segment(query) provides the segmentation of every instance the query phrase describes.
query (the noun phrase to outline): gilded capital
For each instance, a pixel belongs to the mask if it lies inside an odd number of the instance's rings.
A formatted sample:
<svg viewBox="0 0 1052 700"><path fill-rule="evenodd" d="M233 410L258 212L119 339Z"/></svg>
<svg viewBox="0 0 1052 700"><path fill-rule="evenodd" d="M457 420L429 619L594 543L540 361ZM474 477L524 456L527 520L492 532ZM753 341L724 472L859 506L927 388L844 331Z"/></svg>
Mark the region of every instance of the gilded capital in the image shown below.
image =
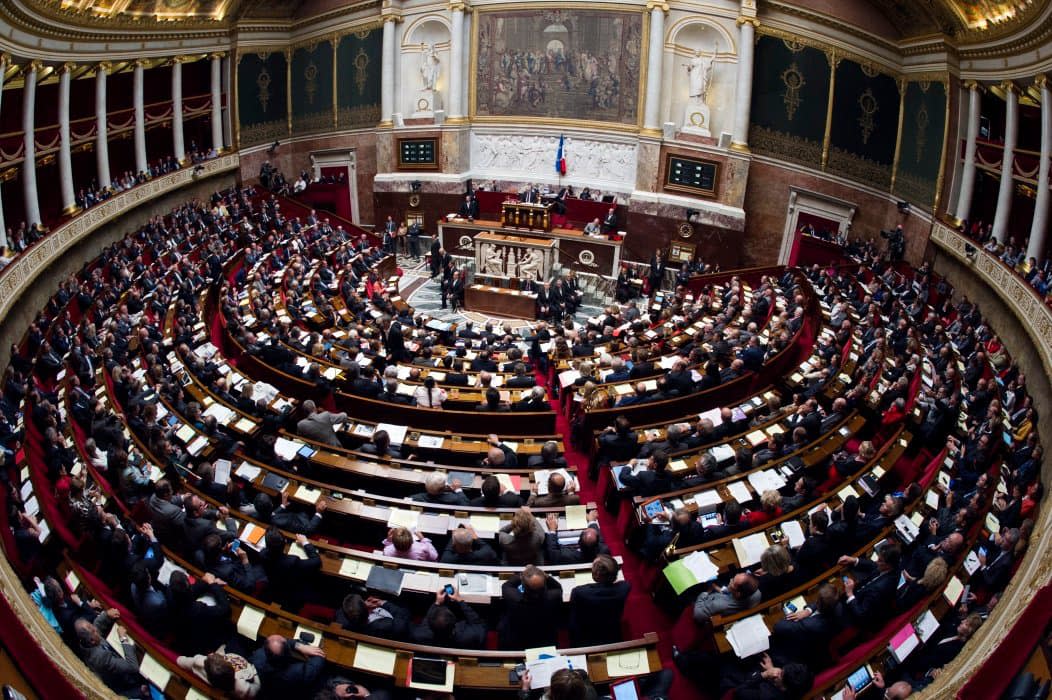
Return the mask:
<svg viewBox="0 0 1052 700"><path fill-rule="evenodd" d="M211 60L224 58L227 54L224 52L213 52L208 55L208 58Z"/></svg>
<svg viewBox="0 0 1052 700"><path fill-rule="evenodd" d="M982 85L977 81L972 79L968 79L962 83L963 87L969 90L982 90Z"/></svg>
<svg viewBox="0 0 1052 700"><path fill-rule="evenodd" d="M65 73L70 72L77 67L77 64L73 62L66 62L61 65L60 72Z"/></svg>
<svg viewBox="0 0 1052 700"><path fill-rule="evenodd" d="M1042 74L1035 77L1034 82L1034 86L1040 89L1042 89L1049 85L1049 80L1047 76Z"/></svg>
<svg viewBox="0 0 1052 700"><path fill-rule="evenodd" d="M751 24L755 28L760 28L760 20L756 17L743 16L738 17L736 21L736 26L740 27L746 24Z"/></svg>
<svg viewBox="0 0 1052 700"><path fill-rule="evenodd" d="M1018 95L1021 91L1018 85L1014 81L1006 80L1001 83L1000 87L1004 90L1006 94L1010 93L1014 93Z"/></svg>
<svg viewBox="0 0 1052 700"><path fill-rule="evenodd" d="M43 69L43 63L38 60L34 60L25 65L24 70L27 74L31 72L38 73Z"/></svg>
<svg viewBox="0 0 1052 700"><path fill-rule="evenodd" d="M465 12L469 10L467 3L462 0L451 0L449 4L449 10L452 12Z"/></svg>
<svg viewBox="0 0 1052 700"><path fill-rule="evenodd" d="M96 71L101 71L109 74L112 70L112 63L108 61L101 61L97 66Z"/></svg>
<svg viewBox="0 0 1052 700"><path fill-rule="evenodd" d="M663 2L655 0L648 0L646 7L647 10L652 12L656 10L661 10L665 14L669 13L670 7L668 2Z"/></svg>

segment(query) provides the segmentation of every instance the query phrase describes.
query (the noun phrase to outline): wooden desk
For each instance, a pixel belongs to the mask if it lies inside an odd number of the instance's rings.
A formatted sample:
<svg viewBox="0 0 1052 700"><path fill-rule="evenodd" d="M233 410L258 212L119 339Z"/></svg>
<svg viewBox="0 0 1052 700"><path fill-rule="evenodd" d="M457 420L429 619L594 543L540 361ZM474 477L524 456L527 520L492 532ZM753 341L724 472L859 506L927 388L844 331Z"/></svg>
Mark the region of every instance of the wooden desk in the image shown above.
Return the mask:
<svg viewBox="0 0 1052 700"><path fill-rule="evenodd" d="M506 227L533 230L550 231L552 227L550 211L551 205L535 203L528 203L513 201L504 201L501 206L501 225Z"/></svg>
<svg viewBox="0 0 1052 700"><path fill-rule="evenodd" d="M465 297L465 308L472 311L489 314L517 318L536 319L536 294L475 284L468 287Z"/></svg>
<svg viewBox="0 0 1052 700"><path fill-rule="evenodd" d="M546 233L532 232L537 237L548 237L558 242L558 260L563 267L572 269L579 273L597 274L616 278L621 264L623 241L585 235L581 230L558 228L553 228ZM484 232L522 235L522 230L503 226L500 221L476 220L472 222L455 218L448 221L444 219L438 222L439 237L443 247L453 256L474 258L475 236Z"/></svg>

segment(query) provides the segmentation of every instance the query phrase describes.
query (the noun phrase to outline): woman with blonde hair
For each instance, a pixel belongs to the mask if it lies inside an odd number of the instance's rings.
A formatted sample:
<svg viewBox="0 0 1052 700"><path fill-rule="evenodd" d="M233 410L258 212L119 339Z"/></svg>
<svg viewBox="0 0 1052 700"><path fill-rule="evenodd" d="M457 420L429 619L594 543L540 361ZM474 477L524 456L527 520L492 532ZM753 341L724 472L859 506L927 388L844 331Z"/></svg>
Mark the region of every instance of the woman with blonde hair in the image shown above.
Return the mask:
<svg viewBox="0 0 1052 700"><path fill-rule="evenodd" d="M542 550L546 536L528 507L523 507L515 512L510 522L502 528L498 535L498 542L502 551L502 563L506 565L513 565L520 566L530 564L539 564L543 563Z"/></svg>
<svg viewBox="0 0 1052 700"><path fill-rule="evenodd" d="M801 577L788 549L781 545L773 545L764 550L760 559L761 569L756 572L760 591L763 600L767 600L782 594L800 583Z"/></svg>
<svg viewBox="0 0 1052 700"><path fill-rule="evenodd" d="M910 608L943 585L949 576L949 565L943 557L936 557L927 564L923 575L918 579L912 581L907 573L903 574L906 579L906 584L899 589L897 596L897 605L899 610L905 610Z"/></svg>

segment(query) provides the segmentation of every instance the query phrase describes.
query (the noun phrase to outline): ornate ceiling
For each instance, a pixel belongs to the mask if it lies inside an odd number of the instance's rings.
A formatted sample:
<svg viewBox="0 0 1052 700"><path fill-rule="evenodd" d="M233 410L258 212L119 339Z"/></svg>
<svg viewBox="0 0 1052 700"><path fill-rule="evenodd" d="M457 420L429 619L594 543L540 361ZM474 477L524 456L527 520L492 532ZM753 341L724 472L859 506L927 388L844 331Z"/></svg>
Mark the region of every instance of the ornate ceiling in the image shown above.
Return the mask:
<svg viewBox="0 0 1052 700"><path fill-rule="evenodd" d="M1046 0L781 0L788 4L819 11L834 18L845 18L851 15L864 17L864 13L853 12L849 5L855 3L870 6L879 12L894 28L900 39L932 35L944 35L963 42L979 40L1021 27L1034 18L1047 4ZM872 30L871 26L859 28ZM844 19L849 23L853 23L851 19Z"/></svg>
<svg viewBox="0 0 1052 700"><path fill-rule="evenodd" d="M293 16L304 0L33 0L42 9L61 10L64 15L75 22L79 19L95 23L109 19L121 22L129 20L143 22L219 23L223 24L245 18L285 19Z"/></svg>

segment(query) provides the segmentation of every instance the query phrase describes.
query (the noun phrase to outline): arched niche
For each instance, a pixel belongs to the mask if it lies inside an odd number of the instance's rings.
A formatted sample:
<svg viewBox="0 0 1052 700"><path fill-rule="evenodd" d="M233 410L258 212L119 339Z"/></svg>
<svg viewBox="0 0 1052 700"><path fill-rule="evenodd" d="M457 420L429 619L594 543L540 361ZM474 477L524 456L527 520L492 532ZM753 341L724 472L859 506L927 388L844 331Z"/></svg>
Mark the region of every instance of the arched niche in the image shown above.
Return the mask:
<svg viewBox="0 0 1052 700"><path fill-rule="evenodd" d="M438 74L436 82L436 109L445 109L449 91L450 71L450 27L447 18L434 15L426 15L406 23L400 42L399 99L395 109L408 119L417 109L417 103L423 83L421 72L421 66L426 51L432 46L438 59Z"/></svg>
<svg viewBox="0 0 1052 700"><path fill-rule="evenodd" d="M663 93L664 121L674 123L678 129L683 126L684 109L688 100L688 80L686 66L698 51L707 55L716 52L707 103L711 111L711 129L713 139L718 139L721 132L732 131L734 106L737 84L737 44L733 32L717 20L701 17L689 17L674 23L668 30L665 44Z"/></svg>

